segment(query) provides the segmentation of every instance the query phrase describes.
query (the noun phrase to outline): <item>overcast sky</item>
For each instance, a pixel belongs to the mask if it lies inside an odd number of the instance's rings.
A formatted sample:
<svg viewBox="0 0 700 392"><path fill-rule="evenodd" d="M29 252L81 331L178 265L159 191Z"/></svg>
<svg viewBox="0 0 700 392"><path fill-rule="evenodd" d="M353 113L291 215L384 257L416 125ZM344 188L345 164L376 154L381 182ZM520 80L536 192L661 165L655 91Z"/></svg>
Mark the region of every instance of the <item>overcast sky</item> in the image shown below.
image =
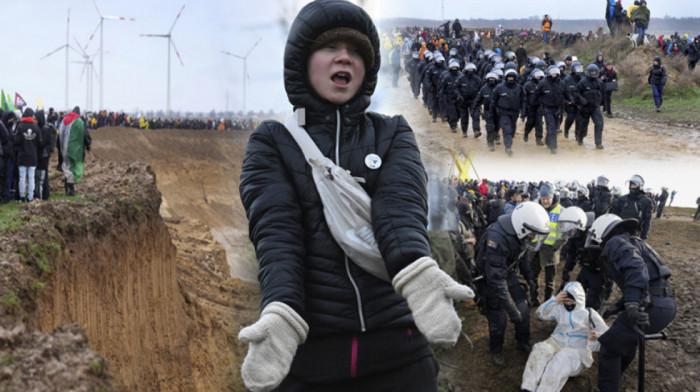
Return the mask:
<svg viewBox="0 0 700 392"><path fill-rule="evenodd" d="M106 20L104 26L104 74L100 73L99 55L94 58L95 71L104 81L104 106L112 110L140 111L164 109L166 104L167 38L140 38L139 34L166 34L183 4L185 8L173 31L173 38L185 66L181 66L173 52L171 58L172 110L198 111L223 110L227 108L236 111L243 109L243 61L223 54L222 49L244 56L257 40L263 40L248 56L247 109L285 111L289 105L282 84L282 58L288 25L302 6L308 2L304 0L204 0L193 1L153 0L97 0L103 15L135 18L134 22ZM99 23L99 17L92 0L1 0L0 21L4 34L0 87L12 96L17 92L33 107L40 98L45 105L64 109L65 51L60 51L40 61L42 56L65 44L67 12L70 8L70 44L76 48L75 38L84 45ZM558 19L592 19L602 17L604 2L557 0L511 1L499 0L481 1L431 0L359 0L374 18L389 17L416 17L430 19L453 18L521 18L547 13ZM72 62L83 58L71 50L69 69L69 106L86 106L86 75L80 75L84 65ZM651 0L649 5L653 16L700 17L700 2L672 0L657 3ZM92 109L99 106L99 81L94 80ZM99 31L87 48L87 54L95 54L99 46Z"/></svg>

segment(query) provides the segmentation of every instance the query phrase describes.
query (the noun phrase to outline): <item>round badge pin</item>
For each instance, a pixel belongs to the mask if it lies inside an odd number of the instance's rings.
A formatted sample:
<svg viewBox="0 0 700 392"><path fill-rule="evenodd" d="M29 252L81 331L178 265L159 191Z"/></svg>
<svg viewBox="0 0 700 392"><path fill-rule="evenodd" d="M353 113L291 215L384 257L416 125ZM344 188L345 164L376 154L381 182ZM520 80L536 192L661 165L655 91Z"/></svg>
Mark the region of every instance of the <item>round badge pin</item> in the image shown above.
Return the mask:
<svg viewBox="0 0 700 392"><path fill-rule="evenodd" d="M382 164L382 162L381 158L377 155L372 153L373 154L368 154L365 158L365 165L369 168L374 170L380 168Z"/></svg>

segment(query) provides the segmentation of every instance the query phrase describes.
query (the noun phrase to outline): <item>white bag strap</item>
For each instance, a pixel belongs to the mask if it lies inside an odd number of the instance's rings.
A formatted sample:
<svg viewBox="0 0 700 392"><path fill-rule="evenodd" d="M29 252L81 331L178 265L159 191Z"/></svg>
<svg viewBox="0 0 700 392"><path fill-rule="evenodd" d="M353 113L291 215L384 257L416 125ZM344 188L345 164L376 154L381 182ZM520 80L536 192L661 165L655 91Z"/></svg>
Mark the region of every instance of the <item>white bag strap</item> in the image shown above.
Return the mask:
<svg viewBox="0 0 700 392"><path fill-rule="evenodd" d="M311 159L321 160L321 159L325 158L318 147L314 142L306 131L299 125L300 121L299 121L304 115L303 109L295 111L293 116L288 119L284 124L301 149L307 161Z"/></svg>

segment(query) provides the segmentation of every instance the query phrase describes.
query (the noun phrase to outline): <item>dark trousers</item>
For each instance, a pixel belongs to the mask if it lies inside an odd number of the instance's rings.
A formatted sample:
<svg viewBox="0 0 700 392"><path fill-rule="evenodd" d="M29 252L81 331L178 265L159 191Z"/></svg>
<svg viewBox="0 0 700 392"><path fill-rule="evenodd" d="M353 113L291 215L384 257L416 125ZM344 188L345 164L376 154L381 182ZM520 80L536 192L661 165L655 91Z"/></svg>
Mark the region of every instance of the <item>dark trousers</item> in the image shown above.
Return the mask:
<svg viewBox="0 0 700 392"><path fill-rule="evenodd" d="M664 202L660 202L657 211L656 218L660 218L662 215L665 205L665 200Z"/></svg>
<svg viewBox="0 0 700 392"><path fill-rule="evenodd" d="M480 132L479 112L472 113L470 109L471 109L472 102L465 102L460 108L460 113L461 127L463 134L467 134L469 123L470 115L472 120L472 129L474 133Z"/></svg>
<svg viewBox="0 0 700 392"><path fill-rule="evenodd" d="M572 125L575 124L576 119L577 115L577 109L575 105L569 105L567 104L565 108L566 114L565 127L565 131L569 131Z"/></svg>
<svg viewBox="0 0 700 392"><path fill-rule="evenodd" d="M662 98L664 85L658 84L651 84L652 91L655 104L657 108L661 107L663 102L663 96Z"/></svg>
<svg viewBox="0 0 700 392"><path fill-rule="evenodd" d="M452 130L455 130L458 122L460 118L460 111L459 107L457 103L451 103L446 99L444 103L444 113L447 120Z"/></svg>
<svg viewBox="0 0 700 392"><path fill-rule="evenodd" d="M535 280L535 288L536 292L539 292L539 276L543 268L544 270L544 281L545 285L544 296L544 301L547 301L554 293L554 283L556 272L556 265L552 265L542 268L541 263L538 256L532 261L532 268Z"/></svg>
<svg viewBox="0 0 700 392"><path fill-rule="evenodd" d="M398 87L398 82L400 71L400 66L393 66L392 72L393 70L392 81L392 86L394 87Z"/></svg>
<svg viewBox="0 0 700 392"><path fill-rule="evenodd" d="M437 377L440 368L434 357L429 356L402 368L386 372L380 372L370 375L340 380L336 382L319 384L311 384L295 378L290 374L274 392L325 392L329 391L346 392L404 392L438 392Z"/></svg>
<svg viewBox="0 0 700 392"><path fill-rule="evenodd" d="M486 315L489 326L489 332L490 338L489 345L491 353L502 353L506 327L507 319L506 313L499 299L487 291L485 296L486 306ZM519 342L528 343L530 335L530 315L527 303L526 291L521 287L516 276L512 275L506 279L509 287L509 292L513 301L516 305L522 317L521 321L514 323L515 329L515 339Z"/></svg>
<svg viewBox="0 0 700 392"><path fill-rule="evenodd" d="M602 303L603 291L603 286L604 282L602 272L593 270L582 265L576 280L580 282L586 293L586 302L585 306L592 309L599 310Z"/></svg>
<svg viewBox="0 0 700 392"><path fill-rule="evenodd" d="M500 115L499 122L503 130L503 136L504 144L506 149L511 149L512 145L513 138L515 134L518 116L518 113L509 115L505 114Z"/></svg>
<svg viewBox="0 0 700 392"><path fill-rule="evenodd" d="M10 160L9 156L0 157L0 202L5 202L9 201L8 191L9 187L10 167Z"/></svg>
<svg viewBox="0 0 700 392"><path fill-rule="evenodd" d="M545 142L548 147L553 150L557 150L557 129L558 123L557 119L559 110L558 107L544 107L544 115L546 126L546 138Z"/></svg>
<svg viewBox="0 0 700 392"><path fill-rule="evenodd" d="M604 122L600 108L600 106L597 106L591 110L587 107L579 111L577 119L577 126L579 134L577 136L577 141L579 136L581 141L587 134L587 130L589 122L592 118L594 125L594 138L596 146L598 145L602 145L602 135Z"/></svg>
<svg viewBox="0 0 700 392"><path fill-rule="evenodd" d="M633 328L625 310L618 317L608 331L607 331L597 339L602 344L599 355L598 376L598 387L601 392L619 391L621 376L636 355L638 340L638 335ZM666 327L674 318L676 314L676 301L671 297L652 297L652 305L648 307L650 326L643 331L647 334L658 333Z"/></svg>
<svg viewBox="0 0 700 392"><path fill-rule="evenodd" d="M410 75L410 84L414 98L418 98L418 97L420 93L420 84L418 80L419 79L419 75L415 73Z"/></svg>
<svg viewBox="0 0 700 392"><path fill-rule="evenodd" d="M535 131L535 136L537 140L541 140L543 137L543 112L539 109L528 111L524 131L524 135L529 135L534 127Z"/></svg>
<svg viewBox="0 0 700 392"><path fill-rule="evenodd" d="M605 91L603 98L604 100L604 110L608 113L610 114L611 112L611 100L612 92L614 91Z"/></svg>
<svg viewBox="0 0 700 392"><path fill-rule="evenodd" d="M486 125L485 125L487 133L487 141L489 145L493 144L495 140L499 137L498 132L500 128L499 119L498 115L492 115L488 110L484 110L484 118Z"/></svg>

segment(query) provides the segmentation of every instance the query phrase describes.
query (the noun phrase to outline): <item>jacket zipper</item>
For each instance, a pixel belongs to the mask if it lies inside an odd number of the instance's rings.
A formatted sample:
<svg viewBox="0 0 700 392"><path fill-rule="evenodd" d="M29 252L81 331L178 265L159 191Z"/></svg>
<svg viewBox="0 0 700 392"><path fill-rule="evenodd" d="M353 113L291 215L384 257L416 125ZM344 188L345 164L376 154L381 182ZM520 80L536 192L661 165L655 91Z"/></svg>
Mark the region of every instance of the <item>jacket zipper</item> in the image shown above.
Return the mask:
<svg viewBox="0 0 700 392"><path fill-rule="evenodd" d="M345 254L345 262L346 272L349 279L354 289L356 295L358 310L362 332L365 332L366 328L363 313L362 302L360 292L358 287L354 279L351 274L348 257ZM341 115L340 110L336 109L336 113L337 122L336 133L335 156L335 162L337 166L340 166L339 157L340 130L341 128Z"/></svg>

